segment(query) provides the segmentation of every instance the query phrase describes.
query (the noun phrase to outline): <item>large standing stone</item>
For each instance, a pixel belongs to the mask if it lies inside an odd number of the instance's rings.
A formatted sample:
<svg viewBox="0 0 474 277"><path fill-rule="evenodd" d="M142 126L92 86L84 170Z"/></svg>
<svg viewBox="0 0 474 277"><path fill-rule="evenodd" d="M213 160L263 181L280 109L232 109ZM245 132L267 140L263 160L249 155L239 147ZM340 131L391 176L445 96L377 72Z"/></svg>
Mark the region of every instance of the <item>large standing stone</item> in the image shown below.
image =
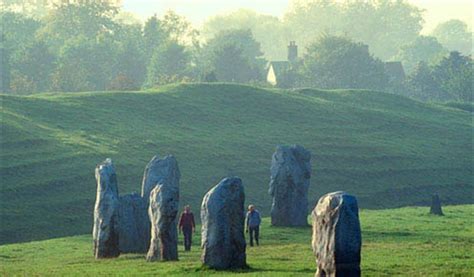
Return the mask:
<svg viewBox="0 0 474 277"><path fill-rule="evenodd" d="M307 194L310 183L311 171L311 153L301 146L295 145L293 146L278 146L272 158L271 171L271 179L269 189L269 193L273 199L271 211L271 224L277 226L307 226L308 206Z"/></svg>
<svg viewBox="0 0 474 277"><path fill-rule="evenodd" d="M246 262L246 244L244 236L244 220L245 222L244 208L245 194L241 179L237 177L224 179L204 196L201 208L202 231L201 246L203 251L201 258L203 263L211 268L218 269L243 268L247 267Z"/></svg>
<svg viewBox="0 0 474 277"><path fill-rule="evenodd" d="M106 159L105 161L97 166L95 170L95 175L97 183L97 191L94 212L93 242L94 254L96 258L105 258L116 257L120 255L119 246L119 227L118 208L119 204L117 178L114 167L110 159Z"/></svg>
<svg viewBox="0 0 474 277"><path fill-rule="evenodd" d="M439 215L439 216L443 216L444 214L442 210L441 202L438 194L434 194L432 197L432 201L430 209L430 214Z"/></svg>
<svg viewBox="0 0 474 277"><path fill-rule="evenodd" d="M150 192L154 189L157 184L169 185L178 187L179 185L180 173L177 161L172 155L168 155L161 160L158 155L153 157L146 167L144 173L142 184L142 196L144 200L148 202L150 198Z"/></svg>
<svg viewBox="0 0 474 277"><path fill-rule="evenodd" d="M151 241L149 250L147 256L147 261L153 261L160 260L164 261L169 260L178 260L178 250L177 244L178 240L177 221L177 215L179 206L179 188L176 186L158 184L150 193L149 216L152 224L151 233Z"/></svg>
<svg viewBox="0 0 474 277"><path fill-rule="evenodd" d="M320 198L312 213L313 228L312 245L313 250L316 257L317 267L317 271L315 276L350 276L360 276L361 246L361 233L358 212L358 206L356 198L344 192L335 192L324 195Z"/></svg>
<svg viewBox="0 0 474 277"><path fill-rule="evenodd" d="M149 248L150 238L150 229L151 229L146 202L140 195L135 193L124 195L119 197L119 237L120 253L146 253Z"/></svg>

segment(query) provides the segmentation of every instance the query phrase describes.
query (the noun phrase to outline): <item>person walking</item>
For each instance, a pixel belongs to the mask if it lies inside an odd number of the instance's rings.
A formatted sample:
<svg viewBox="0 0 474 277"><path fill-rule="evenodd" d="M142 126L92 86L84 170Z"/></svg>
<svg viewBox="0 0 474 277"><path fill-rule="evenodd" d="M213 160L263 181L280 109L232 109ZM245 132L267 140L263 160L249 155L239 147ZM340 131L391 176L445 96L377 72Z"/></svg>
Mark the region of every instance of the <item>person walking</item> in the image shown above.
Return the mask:
<svg viewBox="0 0 474 277"><path fill-rule="evenodd" d="M184 238L184 245L185 251L189 251L191 250L192 240L192 236L195 231L195 223L194 216L189 205L184 206L184 212L181 213L179 221L179 226L178 226L180 234L182 232L183 232Z"/></svg>
<svg viewBox="0 0 474 277"><path fill-rule="evenodd" d="M246 226L247 224L246 232L249 233L250 246L253 246L253 241L255 237L255 239L256 245L259 246L259 228L261 221L260 213L256 210L254 205L249 205L248 207L248 211L246 217Z"/></svg>

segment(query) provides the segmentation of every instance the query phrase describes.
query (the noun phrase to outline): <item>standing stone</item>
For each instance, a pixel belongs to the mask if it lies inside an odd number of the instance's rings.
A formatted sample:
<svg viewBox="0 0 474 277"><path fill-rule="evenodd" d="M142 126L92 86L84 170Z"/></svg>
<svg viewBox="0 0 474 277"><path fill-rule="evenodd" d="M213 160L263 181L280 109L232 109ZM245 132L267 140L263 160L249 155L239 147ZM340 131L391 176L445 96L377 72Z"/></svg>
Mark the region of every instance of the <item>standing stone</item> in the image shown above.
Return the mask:
<svg viewBox="0 0 474 277"><path fill-rule="evenodd" d="M149 250L147 256L147 261L154 261L159 260L163 261L170 260L178 260L178 249L177 245L178 241L177 220L176 220L179 207L179 188L176 186L164 185L158 184L150 193L149 215L152 226L151 231L151 241Z"/></svg>
<svg viewBox="0 0 474 277"><path fill-rule="evenodd" d="M146 167L144 173L142 184L142 196L144 200L148 202L150 198L150 192L154 189L157 184L161 184L174 186L178 187L179 185L180 173L177 161L172 155L168 155L161 160L158 155L153 157Z"/></svg>
<svg viewBox="0 0 474 277"><path fill-rule="evenodd" d="M442 208L440 199L438 194L434 194L432 197L432 201L430 209L430 214L432 214L442 216L445 214L442 212Z"/></svg>
<svg viewBox="0 0 474 277"><path fill-rule="evenodd" d="M97 166L95 170L95 175L97 183L97 191L94 212L93 244L95 259L116 257L120 255L119 246L119 225L118 210L119 204L117 178L111 159L106 159L105 161Z"/></svg>
<svg viewBox="0 0 474 277"><path fill-rule="evenodd" d="M271 171L271 179L269 187L269 193L273 199L271 211L271 223L275 226L307 226L308 206L307 194L310 183L311 171L311 153L301 146L295 145L293 146L278 146L272 158Z"/></svg>
<svg viewBox="0 0 474 277"><path fill-rule="evenodd" d="M219 184L214 187L204 196L201 208L201 215L202 229L201 240L202 254L201 259L204 264L211 268L218 269L246 268L246 244L244 236L244 220L245 222L244 208L245 194L241 179L237 177L223 179Z"/></svg>
<svg viewBox="0 0 474 277"><path fill-rule="evenodd" d="M316 257L317 267L317 271L315 276L335 276L360 276L361 246L361 233L358 212L358 206L356 198L344 192L335 192L324 195L320 198L312 213L313 228L312 243L313 251Z"/></svg>
<svg viewBox="0 0 474 277"><path fill-rule="evenodd" d="M151 229L146 202L140 195L135 193L124 195L119 197L119 244L121 253L146 253L149 248L150 238L150 229Z"/></svg>

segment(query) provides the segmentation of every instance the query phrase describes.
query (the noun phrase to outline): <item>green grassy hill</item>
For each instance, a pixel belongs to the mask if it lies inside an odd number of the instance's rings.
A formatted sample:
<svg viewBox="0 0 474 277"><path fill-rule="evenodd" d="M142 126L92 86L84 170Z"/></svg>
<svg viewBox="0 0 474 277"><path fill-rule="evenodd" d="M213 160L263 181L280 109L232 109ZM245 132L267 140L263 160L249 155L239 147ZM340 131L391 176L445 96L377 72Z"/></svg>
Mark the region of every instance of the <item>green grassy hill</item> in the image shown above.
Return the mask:
<svg viewBox="0 0 474 277"><path fill-rule="evenodd" d="M357 196L362 208L383 208L407 205L423 205L429 203L431 193L439 192L444 203L473 203L472 156L472 138L473 124L470 112L439 105L422 103L399 96L367 91L268 90L245 86L222 84L196 84L164 87L156 91L138 92L108 92L41 94L29 96L2 96L0 224L0 243L23 241L88 233L92 230L92 212L96 189L93 172L96 164L108 157L114 160L118 174L120 193L139 192L144 167L154 154L173 154L177 157L181 171L181 204L189 203L197 209L205 192L224 176L237 175L243 179L248 203L256 203L264 214L268 215L272 199L267 194L271 156L277 144L300 144L312 151L313 172L309 203L315 204L319 196L330 191L345 190Z"/></svg>
<svg viewBox="0 0 474 277"><path fill-rule="evenodd" d="M474 243L474 231L472 220L474 213L474 205L444 207L445 217L428 215L428 208L405 208L390 210L362 210L360 214L363 240L361 269L364 276L472 276L474 272L474 253L471 248ZM233 272L207 270L203 269L200 262L200 237L198 231L195 236L191 252L184 252L180 241L179 250L180 262L146 263L144 255L136 254L121 255L118 259L94 260L92 252L92 240L90 235L71 237L34 242L0 246L0 276L41 276L49 275L60 276L70 275L105 276L118 276L141 275L156 276L217 275L224 276ZM270 227L268 219L264 219L261 230L262 238L260 247L247 248L247 261L251 269L241 272L238 276L314 276L316 266L310 243L311 239L311 228L292 228Z"/></svg>

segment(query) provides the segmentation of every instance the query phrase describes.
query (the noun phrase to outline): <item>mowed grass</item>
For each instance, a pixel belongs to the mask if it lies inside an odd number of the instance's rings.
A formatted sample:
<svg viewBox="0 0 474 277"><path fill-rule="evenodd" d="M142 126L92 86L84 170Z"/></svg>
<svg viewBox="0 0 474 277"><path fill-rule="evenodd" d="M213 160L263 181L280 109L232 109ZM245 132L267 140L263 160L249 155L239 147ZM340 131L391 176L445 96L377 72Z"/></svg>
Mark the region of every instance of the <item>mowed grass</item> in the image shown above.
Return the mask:
<svg viewBox="0 0 474 277"><path fill-rule="evenodd" d="M120 194L139 192L144 168L153 155L176 155L182 175L180 189L181 203L199 207L204 194L225 176L237 175L243 179L248 203L256 204L264 215L269 215L271 201L268 191L271 157L277 144L300 144L311 151L313 168L309 197L312 206L322 194L343 189L358 197L360 206L364 208L382 208L429 204L431 194L437 192L444 203L454 204L473 203L472 113L441 105L422 103L398 96L378 92L345 90L335 91L303 90L293 91L261 89L248 86L221 84L190 84L167 86L153 91L38 94L30 96L1 96L0 177L0 244L88 233L91 229L96 188L94 166L109 156L116 165Z"/></svg>
<svg viewBox="0 0 474 277"><path fill-rule="evenodd" d="M70 237L41 241L0 246L0 274L8 276L13 275L31 276L36 275L54 275L58 276L69 275L119 275L123 276L132 275L178 276L189 275L228 275L236 273L245 276L313 276L316 268L315 261L311 248L311 228L293 228L271 227L268 218L264 218L262 229L261 245L257 247L247 247L247 259L250 269L236 272L228 271L216 271L202 268L200 260L200 237L198 231L194 237L192 252L184 252L180 240L179 251L179 262L161 262L149 263L145 261L143 254L125 254L116 259L94 260L92 252L92 241L89 235ZM474 213L474 205L462 205L444 207L445 217L429 215L426 207L390 209L386 210L361 210L360 215L363 241L362 254L362 272L364 276L472 276L474 272L474 226L472 220Z"/></svg>

